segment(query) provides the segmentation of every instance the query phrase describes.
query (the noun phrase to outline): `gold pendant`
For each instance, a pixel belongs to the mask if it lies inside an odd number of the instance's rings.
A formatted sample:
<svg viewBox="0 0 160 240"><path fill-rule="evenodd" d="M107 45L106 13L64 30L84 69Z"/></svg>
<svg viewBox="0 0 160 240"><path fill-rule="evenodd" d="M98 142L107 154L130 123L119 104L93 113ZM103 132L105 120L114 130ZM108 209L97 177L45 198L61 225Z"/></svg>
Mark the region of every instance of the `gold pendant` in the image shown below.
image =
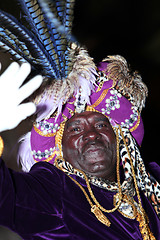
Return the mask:
<svg viewBox="0 0 160 240"><path fill-rule="evenodd" d="M127 195L123 195L123 197L120 205L118 209L118 210L121 214L127 218L131 219L135 219L137 214L136 206L134 205L134 201L129 197ZM116 194L114 197L113 203L114 205L115 206L119 200L119 194Z"/></svg>
<svg viewBox="0 0 160 240"><path fill-rule="evenodd" d="M110 227L111 223L109 220L102 212L96 205L93 205L91 209L91 212L93 212L97 219L102 223L109 227Z"/></svg>

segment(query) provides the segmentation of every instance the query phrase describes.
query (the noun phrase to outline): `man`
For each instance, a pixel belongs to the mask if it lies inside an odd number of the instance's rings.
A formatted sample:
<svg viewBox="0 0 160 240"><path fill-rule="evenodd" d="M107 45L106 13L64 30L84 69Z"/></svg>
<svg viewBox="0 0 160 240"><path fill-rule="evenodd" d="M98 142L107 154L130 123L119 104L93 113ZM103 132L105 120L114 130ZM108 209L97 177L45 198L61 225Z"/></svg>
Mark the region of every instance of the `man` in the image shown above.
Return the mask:
<svg viewBox="0 0 160 240"><path fill-rule="evenodd" d="M18 173L8 169L1 160L0 187L1 191L0 208L0 224L7 226L20 235L24 239L119 239L160 239L160 228L159 224L160 208L160 199L159 168L154 162L150 165L152 174L147 172L139 150L144 134L143 123L140 115L147 95L147 88L139 75L135 72L131 73L125 59L118 55L108 57L97 67L85 49L75 42L70 33L73 19L73 0L63 1L55 1L51 4L44 0L34 1L19 0L29 26L29 30L23 26L12 16L0 11L1 33L0 46L20 62L31 62L34 73L41 72L44 82L39 92L35 94L34 102L36 106L36 118L31 131L24 140L19 153L22 169L27 172ZM20 102L24 99L21 94L15 94L15 114ZM20 84L15 83L16 89L23 93L23 87L19 89ZM9 108L3 108L2 117ZM3 144L1 139L1 149L3 149Z"/></svg>
<svg viewBox="0 0 160 240"><path fill-rule="evenodd" d="M125 177L122 168L119 173L119 166L117 152L118 144L118 140L115 129L110 123L107 117L98 112L89 111L85 111L81 113L75 113L70 119L66 120L62 127L58 129L57 137L60 145L62 144L63 157L65 161L59 156L56 161L56 167L48 163L41 162L34 165L29 173L18 173L6 168L1 160L1 178L0 187L1 191L0 224L4 225L16 232L24 239L126 239L160 239L159 220L151 204L140 189L141 201L149 220L149 226L145 221L146 228L142 229L141 223L138 219L139 213L139 205L134 185L132 180L126 187ZM121 179L121 185L123 196L128 196L128 199L124 197L118 206L119 194L117 198L113 198L121 191L116 183L120 175ZM98 213L94 209L96 205L98 208ZM1 80L5 81L4 76ZM121 149L123 144L120 144Z"/></svg>

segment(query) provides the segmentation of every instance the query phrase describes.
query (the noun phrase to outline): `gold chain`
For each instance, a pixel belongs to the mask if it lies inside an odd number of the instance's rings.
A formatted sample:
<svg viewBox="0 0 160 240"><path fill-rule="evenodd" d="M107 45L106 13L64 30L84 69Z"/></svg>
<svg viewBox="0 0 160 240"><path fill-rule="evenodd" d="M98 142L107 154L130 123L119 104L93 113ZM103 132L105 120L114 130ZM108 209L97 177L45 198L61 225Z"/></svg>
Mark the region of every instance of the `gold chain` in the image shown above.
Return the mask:
<svg viewBox="0 0 160 240"><path fill-rule="evenodd" d="M102 213L102 211L106 213L112 213L118 209L122 201L122 196L123 198L120 180L120 173L119 168L120 164L119 149L119 139L118 128L114 128L115 132L116 132L117 154L117 168L116 173L117 171L118 192L119 198L118 202L113 209L109 210L106 209L100 205L100 204L95 197L92 190L88 179L85 173L78 169L74 169L82 173L85 179L89 193L92 199L92 200L90 198L83 186L73 178L70 175L69 177L82 191L84 194L91 207L91 211L96 217L99 221L109 227L111 223L110 222L106 216ZM140 195L137 182L134 168L133 164L128 147L125 140L121 127L118 125L119 129L129 157L130 159L131 169L133 174L133 178L136 191L139 205L140 209L140 213L139 214L137 210L137 215L136 219L139 223L139 228L142 236L144 240L156 240L151 231L148 224L147 224L145 216L145 212L142 206ZM56 144L58 145L60 152L60 156L55 159L55 163L56 167L63 171L63 169L59 167L58 162L58 158L62 158L62 138L65 124L65 120L61 125L59 130L56 135ZM93 201L95 204L91 203L93 199Z"/></svg>
<svg viewBox="0 0 160 240"><path fill-rule="evenodd" d="M81 172L84 176L87 186L89 192L92 199L98 208L102 210L102 211L107 213L111 213L117 210L121 203L122 197L122 192L120 180L120 176L119 167L120 163L119 152L119 144L118 129L116 129L116 133L117 149L117 178L118 186L119 196L119 200L117 204L114 208L110 210L106 210L106 209L102 207L95 197L92 190L88 179L86 175L83 171L77 169L77 171Z"/></svg>
<svg viewBox="0 0 160 240"><path fill-rule="evenodd" d="M117 204L113 209L109 210L106 209L100 205L100 204L95 197L92 190L88 179L86 175L82 170L76 169L74 169L82 173L85 179L87 186L89 192L91 197L95 204L95 206L92 202L85 189L80 184L80 183L70 176L69 177L70 179L78 185L84 194L91 207L91 212L94 213L97 219L104 224L109 227L111 223L110 222L106 216L101 212L101 210L106 213L111 213L117 210L121 203L122 197L122 192L120 180L120 176L119 167L120 163L119 152L119 144L118 129L116 129L116 133L117 151L117 178L119 193L119 200ZM55 162L56 167L63 171L58 165L57 161L59 160L56 157ZM60 133L58 143L60 143L60 140L62 135ZM62 133L61 130L60 132ZM62 128L63 130L63 127Z"/></svg>

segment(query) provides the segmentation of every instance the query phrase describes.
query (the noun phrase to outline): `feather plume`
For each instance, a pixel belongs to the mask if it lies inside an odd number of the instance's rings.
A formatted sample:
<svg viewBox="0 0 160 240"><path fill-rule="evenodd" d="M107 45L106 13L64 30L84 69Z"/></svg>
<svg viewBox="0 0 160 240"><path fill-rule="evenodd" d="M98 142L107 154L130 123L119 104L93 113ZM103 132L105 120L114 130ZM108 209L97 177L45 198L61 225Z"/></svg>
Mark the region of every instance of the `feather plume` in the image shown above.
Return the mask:
<svg viewBox="0 0 160 240"><path fill-rule="evenodd" d="M43 0L39 0L40 5L43 10L44 18L45 18L47 23L48 23L48 29L51 29L50 33L57 33L54 35L52 34L52 41L55 40L57 41L56 44L58 47L58 51L61 69L61 79L68 75L69 72L65 70L68 69L68 53L69 55L68 48L69 46L71 41L74 43L75 39L71 34L72 25L73 17L73 12L74 4L75 0L71 0L61 1L58 0L54 1L54 4L52 4L48 0L44 1ZM55 3L56 4L56 8L54 6ZM53 10L53 9L57 9L55 10L57 11Z"/></svg>
<svg viewBox="0 0 160 240"><path fill-rule="evenodd" d="M7 46L15 51L20 55L36 69L38 70L36 71L41 71L41 75L42 74L56 78L57 74L56 72L57 68L51 63L51 58L49 54L46 51L43 46L38 39L35 38L34 34L33 34L27 29L23 26L12 16L2 11L0 11L0 25L1 23L0 36L1 36L0 41Z"/></svg>
<svg viewBox="0 0 160 240"><path fill-rule="evenodd" d="M59 113L62 106L68 99L70 97L82 88L86 94L85 98L88 103L89 101L89 96L95 83L96 67L92 59L84 48L80 48L76 43L70 46L70 42L74 40L71 32L73 17L74 0L67 0L63 1L57 0L53 1L49 0L17 0L23 10L29 29L28 29L20 23L12 16L4 12L0 11L0 20L1 24L0 33L0 46L2 49L11 53L13 57L22 62L26 61L31 63L33 69L40 72L44 77L44 83L42 86L43 89L35 99L35 103L37 103L39 109L41 106L41 113L39 113L39 118L48 118L57 108Z"/></svg>
<svg viewBox="0 0 160 240"><path fill-rule="evenodd" d="M53 31L56 29L52 28L51 30L50 25L47 21L46 21L41 8L40 7L37 0L18 0L18 1L21 6L31 30L36 36L38 40L42 43L44 48L48 53L52 60L50 61L55 62L57 70L57 76L55 76L59 78L61 77L60 72L60 63L58 53L59 53L57 47L59 43L60 46L60 40L56 40L53 36L51 39L51 35L57 34L57 31Z"/></svg>
<svg viewBox="0 0 160 240"><path fill-rule="evenodd" d="M148 94L148 90L146 85L142 82L142 78L141 77L136 71L132 73L129 68L127 64L127 62L122 56L118 55L113 55L115 56L109 56L102 61L107 62L108 62L107 68L106 70L108 77L108 78L113 80L114 84L119 91L130 100L133 105L137 107L140 112L145 105L146 98Z"/></svg>
<svg viewBox="0 0 160 240"><path fill-rule="evenodd" d="M24 13L25 18L27 22L27 28L20 23L12 16L0 10L0 22L1 26L0 31L0 50L8 52L12 55L14 59L15 59L21 63L27 61L32 65L32 69L40 73L45 76L45 80L50 81L56 79L61 80L67 76L71 70L72 61L68 61L68 57L69 53L68 49L71 39L73 42L73 36L71 36L71 32L73 17L73 12L74 4L75 0L67 0L63 1L57 0L53 1L49 0L17 0L21 7Z"/></svg>
<svg viewBox="0 0 160 240"><path fill-rule="evenodd" d="M90 57L85 49L76 45L77 44L72 44L70 48L70 56L73 62L73 66L71 71L67 78L63 79L63 81L58 80L60 81L51 82L53 83L44 89L43 87L43 92L35 98L35 102L38 106L38 110L43 108L43 113L42 111L38 112L38 118L37 120L39 121L45 118L49 118L57 108L60 109L66 102L69 98L76 94L79 89L82 88L85 93L84 97L87 102L89 102L89 96L91 92L91 90L94 90L94 86L96 81L96 79L95 75L97 75L95 63L94 63L92 58Z"/></svg>
<svg viewBox="0 0 160 240"><path fill-rule="evenodd" d="M23 63L27 62L22 56L17 53L10 47L5 44L6 43L1 42L1 36L0 38L0 51L6 53L10 53L8 54L12 55L12 59L19 62L20 64Z"/></svg>

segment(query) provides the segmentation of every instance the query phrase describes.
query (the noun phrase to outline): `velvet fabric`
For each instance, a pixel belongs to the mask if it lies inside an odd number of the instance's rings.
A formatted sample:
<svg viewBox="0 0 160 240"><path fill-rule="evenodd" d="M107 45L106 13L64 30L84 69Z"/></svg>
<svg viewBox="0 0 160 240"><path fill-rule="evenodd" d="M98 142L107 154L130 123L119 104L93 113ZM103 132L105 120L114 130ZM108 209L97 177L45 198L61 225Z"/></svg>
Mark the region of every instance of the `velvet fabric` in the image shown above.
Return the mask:
<svg viewBox="0 0 160 240"><path fill-rule="evenodd" d="M98 221L90 210L90 206L83 193L80 189L69 177L49 163L41 162L34 165L29 173L19 173L7 168L2 160L0 160L0 224L8 227L19 234L23 239L30 240L50 239L77 240L121 240L127 239L142 240L137 221L129 219L123 216L117 211L106 215L112 224L108 227ZM150 228L157 240L160 240L160 222L154 210L148 200L141 191L141 195L143 206L147 213L150 221ZM91 185L94 193L101 205L107 209L113 208L113 197L114 193ZM156 172L157 180L160 180L160 167L153 163L152 164L153 169L156 168ZM85 181L77 176L73 177L87 190Z"/></svg>

